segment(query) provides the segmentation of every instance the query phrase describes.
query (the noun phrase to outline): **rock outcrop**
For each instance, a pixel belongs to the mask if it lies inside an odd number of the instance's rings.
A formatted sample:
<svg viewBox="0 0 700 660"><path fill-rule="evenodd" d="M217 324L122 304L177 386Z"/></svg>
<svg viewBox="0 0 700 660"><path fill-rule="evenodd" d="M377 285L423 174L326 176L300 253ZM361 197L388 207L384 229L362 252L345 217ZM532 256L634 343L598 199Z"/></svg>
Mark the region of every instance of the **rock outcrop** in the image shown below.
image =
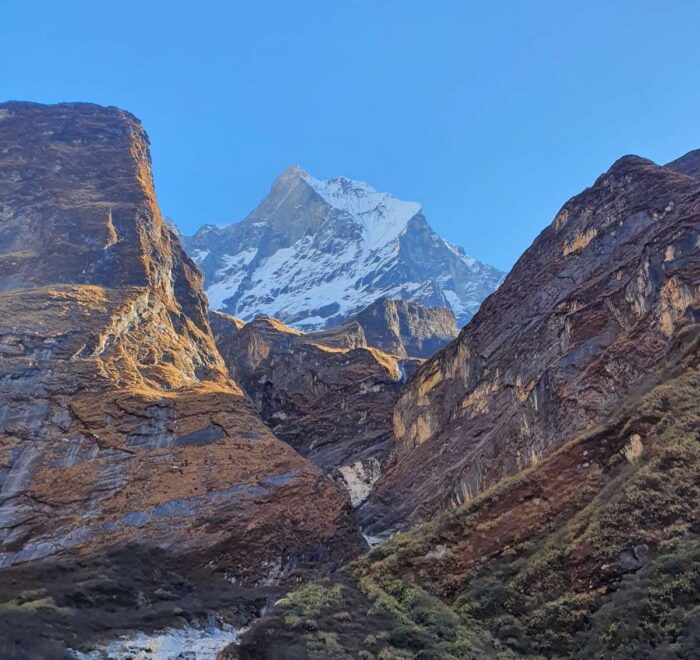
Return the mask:
<svg viewBox="0 0 700 660"><path fill-rule="evenodd" d="M568 202L517 263L496 293L488 298L458 338L420 368L405 386L394 413L394 428L397 440L390 466L375 487L361 515L378 530L429 517L442 509L463 503L504 476L534 464L564 442L603 420L646 375L657 370L679 327L700 320L700 182L695 177L697 158L692 154L664 168L632 155L618 160L594 185Z"/></svg>
<svg viewBox="0 0 700 660"><path fill-rule="evenodd" d="M429 358L455 338L458 333L454 314L451 309L443 307L427 307L407 301L382 298L358 313L351 320L356 322L362 327L367 344L390 354L402 357Z"/></svg>
<svg viewBox="0 0 700 660"><path fill-rule="evenodd" d="M241 660L324 656L349 659L366 657L485 658L695 658L698 654L698 567L700 563L700 491L699 392L700 388L700 324L678 329L658 366L609 418L518 474L495 484L458 509L404 533L397 534L326 580L310 584L284 598L271 613L248 632L232 656Z"/></svg>
<svg viewBox="0 0 700 660"><path fill-rule="evenodd" d="M135 117L118 109L84 104L44 105L8 102L0 106L0 561L3 566L71 553L85 553L135 542L217 567L233 579L249 583L280 578L286 570L305 561L347 556L357 550L359 537L351 520L348 500L331 481L268 430L228 372L211 336L201 275L160 215L152 183L147 135Z"/></svg>
<svg viewBox="0 0 700 660"><path fill-rule="evenodd" d="M460 327L472 316L484 298L497 288L503 273L466 255L462 248L451 245L430 228L418 203L401 201L386 193L377 192L367 184L342 177L322 182L293 165L275 180L268 195L243 221L224 227L205 225L194 236L183 238L186 249L205 274L210 307L250 321L258 314L266 314L292 326L306 331L337 326L381 297L408 300L425 306L452 308Z"/></svg>
<svg viewBox="0 0 700 660"><path fill-rule="evenodd" d="M384 458L393 443L391 415L406 369L413 369L416 360L400 360L366 344L363 328L356 321L329 331L305 334L269 317L261 316L246 324L220 312L211 312L211 323L215 339L232 376L250 397L260 415L276 435L329 474L348 490L354 506L364 500L380 473Z"/></svg>
<svg viewBox="0 0 700 660"><path fill-rule="evenodd" d="M422 361L456 335L455 315L447 308L428 308L404 301L380 299L341 326L311 333L303 333L267 316L260 316L248 324L225 313L211 311L210 322L215 340L232 376L250 397L259 413L275 434L328 473L349 492L353 505L357 506L366 498L372 485L379 477L385 457L393 443L391 416L400 386Z"/></svg>
<svg viewBox="0 0 700 660"><path fill-rule="evenodd" d="M677 159L665 165L665 168L692 178L700 178L700 149L692 151Z"/></svg>

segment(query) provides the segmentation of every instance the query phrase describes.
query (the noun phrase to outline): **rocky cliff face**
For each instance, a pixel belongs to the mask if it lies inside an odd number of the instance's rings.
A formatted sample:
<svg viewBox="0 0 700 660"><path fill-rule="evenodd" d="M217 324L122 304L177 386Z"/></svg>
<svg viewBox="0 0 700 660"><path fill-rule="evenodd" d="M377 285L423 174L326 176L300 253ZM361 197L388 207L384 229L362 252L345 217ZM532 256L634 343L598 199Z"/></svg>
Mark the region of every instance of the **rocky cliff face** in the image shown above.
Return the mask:
<svg viewBox="0 0 700 660"><path fill-rule="evenodd" d="M331 331L306 334L286 326L274 319L262 316L245 325L228 315L211 312L214 336L231 374L251 398L257 410L276 435L329 474L348 491L355 506L364 500L380 473L384 458L393 442L391 414L406 368L414 361L397 359L367 345L362 327L356 321Z"/></svg>
<svg viewBox="0 0 700 660"><path fill-rule="evenodd" d="M656 372L648 376L609 418L520 473L491 487L457 509L386 541L327 580L308 585L283 599L268 617L253 627L232 656L241 660L323 656L338 658L380 657L491 658L510 660L517 658L696 658L698 646L698 567L700 563L700 487L697 476L700 466L698 390L700 386L700 324L677 330Z"/></svg>
<svg viewBox="0 0 700 660"><path fill-rule="evenodd" d="M430 516L445 507L462 503L504 476L536 463L558 445L600 421L648 374L657 369L679 326L698 322L700 299L700 184L695 177L697 158L692 154L665 168L633 155L620 159L588 189L568 202L522 257L496 293L489 297L459 338L421 367L404 388L393 415L397 441L392 464L377 484L363 512L367 522L383 528Z"/></svg>
<svg viewBox="0 0 700 660"><path fill-rule="evenodd" d="M270 193L252 213L241 222L226 227L204 226L192 237L183 239L187 250L205 274L207 294L212 307L249 321L259 314L267 314L299 329L310 330L337 326L381 297L409 300L430 307L447 307L452 309L459 325L463 325L499 283L502 273L467 256L462 249L449 244L430 229L419 204L399 200L386 193L379 193L365 183L343 178L321 181L293 165L273 183Z"/></svg>
<svg viewBox="0 0 700 660"><path fill-rule="evenodd" d="M690 177L693 178L700 178L700 149L694 150L675 160L665 165L665 168Z"/></svg>
<svg viewBox="0 0 700 660"><path fill-rule="evenodd" d="M405 301L382 298L352 317L362 328L368 345L378 348L388 353L401 357L429 358L457 336L456 319L451 309L442 307L428 307Z"/></svg>
<svg viewBox="0 0 700 660"><path fill-rule="evenodd" d="M210 321L215 340L232 376L252 399L258 412L274 433L327 472L348 491L355 506L364 501L381 471L385 456L393 444L391 417L400 386L426 356L446 344L456 333L455 317L450 310L443 308L425 308L414 303L381 299L339 327L308 333L293 329L270 317L260 316L248 324L227 314L211 311Z"/></svg>
<svg viewBox="0 0 700 660"><path fill-rule="evenodd" d="M347 499L317 469L272 435L228 373L211 336L200 273L162 220L153 189L147 138L137 119L121 110L84 104L41 105L9 102L0 108L0 566L137 542L216 566L233 578L251 582L279 577L296 562L353 554L357 537L350 520Z"/></svg>

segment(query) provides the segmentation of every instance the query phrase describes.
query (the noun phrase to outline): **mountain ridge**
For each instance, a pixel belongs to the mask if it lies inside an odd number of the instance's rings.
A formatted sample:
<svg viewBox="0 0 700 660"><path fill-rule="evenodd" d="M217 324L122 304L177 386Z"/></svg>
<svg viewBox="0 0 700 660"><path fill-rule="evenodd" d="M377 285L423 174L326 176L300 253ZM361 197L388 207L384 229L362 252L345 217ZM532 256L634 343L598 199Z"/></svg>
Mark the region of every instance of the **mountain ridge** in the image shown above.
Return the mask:
<svg viewBox="0 0 700 660"><path fill-rule="evenodd" d="M357 552L362 541L348 514L349 502L334 484L271 433L228 372L211 336L201 274L163 219L155 194L147 134L135 116L117 109L87 104L48 105L13 103L0 107L0 380L0 566L60 560L68 553L82 556L132 544L154 547L183 559L187 555L222 563L252 584L270 572L270 552L283 563L299 550L317 558L323 543L345 536ZM294 502L301 512L308 506L315 511L294 521L285 509ZM278 529L283 518L289 530Z"/></svg>
<svg viewBox="0 0 700 660"><path fill-rule="evenodd" d="M698 180L637 156L623 156L595 181L593 185L569 200L523 254L496 293L490 297L456 339L418 369L403 390L394 413L395 446L393 462L379 480L363 514L378 527L428 518L435 512L473 498L482 489L536 461L553 450L552 439L565 440L609 412L642 375L655 369L679 324L698 321L700 301Z"/></svg>
<svg viewBox="0 0 700 660"><path fill-rule="evenodd" d="M363 182L339 176L325 181L314 178L298 166L289 166L273 183L269 193L249 215L241 221L225 226L205 225L192 236L182 238L186 249L205 274L207 293L211 307L249 321L262 312L300 329L313 330L340 325L348 318L381 297L404 299L427 306L452 308L460 326L474 313L483 299L497 287L504 274L492 267L479 262L437 235L428 225L419 203L402 201Z"/></svg>

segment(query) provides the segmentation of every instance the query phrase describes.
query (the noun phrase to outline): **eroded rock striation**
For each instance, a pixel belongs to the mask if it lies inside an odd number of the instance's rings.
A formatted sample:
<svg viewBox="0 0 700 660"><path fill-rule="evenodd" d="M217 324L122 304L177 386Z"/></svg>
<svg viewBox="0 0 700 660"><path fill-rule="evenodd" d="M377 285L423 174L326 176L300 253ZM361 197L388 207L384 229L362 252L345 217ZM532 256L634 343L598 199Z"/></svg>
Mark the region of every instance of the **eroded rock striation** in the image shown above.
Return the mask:
<svg viewBox="0 0 700 660"><path fill-rule="evenodd" d="M390 354L402 357L429 358L455 338L458 333L455 316L451 309L443 307L428 307L407 301L382 298L358 313L350 319L362 327L367 344Z"/></svg>
<svg viewBox="0 0 700 660"><path fill-rule="evenodd" d="M122 110L85 104L40 105L8 102L0 108L0 566L137 542L220 568L231 578L249 583L280 578L292 565L353 554L359 538L349 516L349 502L330 480L269 431L227 371L210 332L201 275L161 216L153 189L147 136L137 119Z"/></svg>
<svg viewBox="0 0 700 660"><path fill-rule="evenodd" d="M465 502L504 476L530 466L561 444L603 419L648 374L657 370L679 327L700 320L700 183L697 178L697 154L691 154L665 167L632 155L618 160L594 185L569 201L516 264L496 293L490 296L458 338L419 369L404 388L393 415L397 441L389 469L382 475L361 515L378 530L429 517L439 510Z"/></svg>

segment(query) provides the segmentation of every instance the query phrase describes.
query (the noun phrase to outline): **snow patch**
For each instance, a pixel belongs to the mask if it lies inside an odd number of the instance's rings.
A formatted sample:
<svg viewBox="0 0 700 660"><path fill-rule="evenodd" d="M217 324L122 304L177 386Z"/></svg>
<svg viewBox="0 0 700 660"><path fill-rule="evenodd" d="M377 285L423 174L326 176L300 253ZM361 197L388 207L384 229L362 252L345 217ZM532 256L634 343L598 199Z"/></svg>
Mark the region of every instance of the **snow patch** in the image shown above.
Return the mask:
<svg viewBox="0 0 700 660"><path fill-rule="evenodd" d="M207 627L191 626L179 629L170 629L150 635L139 633L131 637L124 637L94 648L87 652L72 651L73 656L78 660L104 660L114 658L129 658L135 660L175 660L183 657L189 660L215 660L217 654L230 644L236 642L246 629L238 629L226 624L220 624L212 617Z"/></svg>
<svg viewBox="0 0 700 660"><path fill-rule="evenodd" d="M461 301L459 297L454 291L443 289L443 293L454 313L458 317L463 314L467 311Z"/></svg>
<svg viewBox="0 0 700 660"><path fill-rule="evenodd" d="M210 250L196 249L192 252L191 257L195 263L199 265L210 253Z"/></svg>
<svg viewBox="0 0 700 660"><path fill-rule="evenodd" d="M377 536L370 535L363 533L361 533L364 539L370 548L380 544L387 539Z"/></svg>
<svg viewBox="0 0 700 660"><path fill-rule="evenodd" d="M233 255L224 255L222 259L224 269L234 268L249 265L256 255L258 250L255 248L250 248Z"/></svg>
<svg viewBox="0 0 700 660"><path fill-rule="evenodd" d="M477 260L471 257L465 253L463 249L454 245L450 243L445 239L441 239L445 245L451 252L464 261L465 264L471 268L475 268L478 264Z"/></svg>
<svg viewBox="0 0 700 660"><path fill-rule="evenodd" d="M363 227L367 250L372 251L377 250L395 239L404 231L409 220L421 211L421 205L415 202L401 201L387 193L378 192L366 183L340 177L325 181L317 179L305 173L302 178L332 207L345 212Z"/></svg>
<svg viewBox="0 0 700 660"><path fill-rule="evenodd" d="M345 488L350 496L351 504L354 508L360 505L369 495L373 485L377 480L381 473L381 466L377 459L373 458L366 462L357 461L353 464L339 467L338 469L344 481Z"/></svg>
<svg viewBox="0 0 700 660"><path fill-rule="evenodd" d="M225 301L236 294L246 274L246 267L250 264L257 254L257 249L251 248L233 255L223 255L223 268L216 274L221 274L222 278L207 288L206 292L208 297L210 306L214 309L221 309ZM226 274L225 279L222 274Z"/></svg>

